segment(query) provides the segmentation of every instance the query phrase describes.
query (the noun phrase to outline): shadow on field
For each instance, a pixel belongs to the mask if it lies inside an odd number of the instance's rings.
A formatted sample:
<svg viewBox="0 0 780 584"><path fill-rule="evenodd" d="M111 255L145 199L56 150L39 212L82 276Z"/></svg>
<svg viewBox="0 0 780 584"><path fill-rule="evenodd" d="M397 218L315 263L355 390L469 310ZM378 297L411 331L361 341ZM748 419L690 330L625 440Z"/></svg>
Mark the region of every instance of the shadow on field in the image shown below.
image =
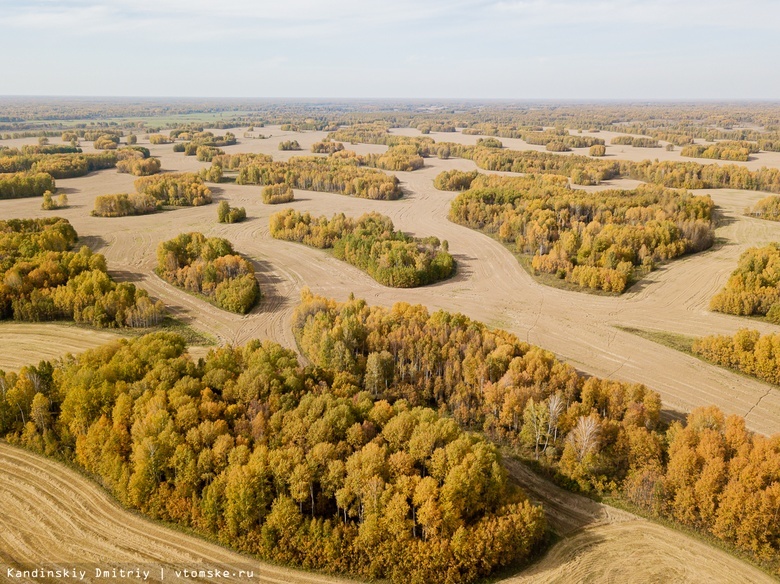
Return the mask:
<svg viewBox="0 0 780 584"><path fill-rule="evenodd" d="M648 286L657 283L654 279L649 278L650 274L657 275L655 274L661 273L667 269L667 265L660 265L651 272L634 283L624 290L623 294L629 293L638 293L644 290Z"/></svg>
<svg viewBox="0 0 780 584"><path fill-rule="evenodd" d="M684 422L686 418L687 414L683 412L669 408L662 408L660 412L660 418L665 422L669 423L675 421L679 421Z"/></svg>
<svg viewBox="0 0 780 584"><path fill-rule="evenodd" d="M106 241L102 236L98 235L93 235L89 236L79 236L78 241L78 246L86 246L90 248L93 252L97 252L108 245Z"/></svg>
<svg viewBox="0 0 780 584"><path fill-rule="evenodd" d="M289 305L291 299L277 292L277 285L284 281L273 269L272 265L268 262L249 258L255 269L255 276L259 282L262 295L261 301L249 314L267 313L271 313L283 310Z"/></svg>
<svg viewBox="0 0 780 584"><path fill-rule="evenodd" d="M118 282L131 282L135 283L143 280L143 275L138 273L126 270L109 270L109 275L113 278Z"/></svg>
<svg viewBox="0 0 780 584"><path fill-rule="evenodd" d="M455 274L451 277L432 284L427 285L426 288L431 288L457 282L462 282L467 280L472 276L473 271L470 267L470 262L476 259L476 258L463 254L451 254L455 262Z"/></svg>

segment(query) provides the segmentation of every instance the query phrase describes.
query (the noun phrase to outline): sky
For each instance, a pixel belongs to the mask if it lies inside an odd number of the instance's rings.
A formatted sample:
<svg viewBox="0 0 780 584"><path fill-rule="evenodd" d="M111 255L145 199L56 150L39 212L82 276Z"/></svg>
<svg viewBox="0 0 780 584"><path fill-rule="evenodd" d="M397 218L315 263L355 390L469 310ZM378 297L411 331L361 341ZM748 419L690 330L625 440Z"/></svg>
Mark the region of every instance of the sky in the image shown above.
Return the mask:
<svg viewBox="0 0 780 584"><path fill-rule="evenodd" d="M329 0L0 0L0 95L27 95L394 98L637 100L780 100L780 2L773 0Z"/></svg>

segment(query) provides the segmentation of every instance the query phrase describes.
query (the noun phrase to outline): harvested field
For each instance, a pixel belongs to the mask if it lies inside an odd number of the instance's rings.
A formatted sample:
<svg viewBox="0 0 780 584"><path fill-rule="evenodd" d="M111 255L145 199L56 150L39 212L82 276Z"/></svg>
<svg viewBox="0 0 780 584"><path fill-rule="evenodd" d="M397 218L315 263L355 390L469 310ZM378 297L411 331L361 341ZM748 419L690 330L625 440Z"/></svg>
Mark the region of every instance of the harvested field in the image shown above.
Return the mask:
<svg viewBox="0 0 780 584"><path fill-rule="evenodd" d="M541 560L516 576L501 581L506 584L607 583L641 582L646 583L735 583L753 584L775 582L769 575L721 550L696 539L629 513L564 490L537 475L516 460L505 456L504 462L512 480L524 488L532 500L543 504L551 530L565 538L553 546Z"/></svg>
<svg viewBox="0 0 780 584"><path fill-rule="evenodd" d="M17 370L26 365L36 364L41 360L49 360L57 358L67 353L75 354L122 337L119 333L83 328L71 325L52 323L20 323L0 322L0 370Z"/></svg>
<svg viewBox="0 0 780 584"><path fill-rule="evenodd" d="M753 584L777 582L762 571L720 550L680 533L642 519L636 519L628 522L613 523L585 529L555 545L541 561L519 575L502 581L506 584L559 584L581 583L618 584L629 582L664 584L668 583Z"/></svg>
<svg viewBox="0 0 780 584"><path fill-rule="evenodd" d="M744 209L766 195L747 191L710 191L724 218L717 232L720 242L712 250L667 264L620 297L597 296L545 287L528 275L509 251L493 239L447 220L449 204L456 194L434 190L432 180L441 170L476 168L471 161L427 159L425 168L411 173L397 173L407 194L401 201L374 201L300 190L288 206L317 215L342 212L353 217L372 210L389 216L399 229L416 236L434 235L448 241L459 267L455 277L431 287L400 290L383 287L366 274L320 250L270 238L267 218L279 208L261 204L261 186L212 185L216 197L247 208L247 222L229 225L216 223L216 205L181 209L153 215L109 219L89 217L96 195L132 191L133 177L108 170L57 182L70 199L71 207L55 213L69 219L87 245L105 254L114 277L144 286L152 296L162 299L176 316L225 343L240 344L254 338L268 338L295 349L289 321L302 287L344 301L351 292L373 304L389 306L399 300L462 313L547 348L583 372L647 385L661 394L666 407L682 411L710 403L746 417L749 428L766 433L780 432L780 392L763 383L736 375L614 327L623 326L693 335L730 334L746 326L778 333L776 325L709 312L708 299L722 287L745 248L780 240L780 224L741 216ZM6 564L41 561L56 556L64 562L87 562L107 556L115 563L132 562L171 566L189 562L226 565L246 559L215 546L149 522L118 508L98 487L63 466L0 444L0 498L4 505L0 520L0 561ZM565 536L541 561L510 582L772 582L765 574L719 550L672 530L554 488L534 476L520 475L509 465L517 481L548 506L550 523ZM197 231L230 239L237 250L253 260L264 296L259 306L245 316L228 313L165 283L154 274L156 244L181 232ZM0 327L1 367L9 368L102 344L104 333L59 325L5 324ZM277 151L278 141L296 138L304 149L325 136L324 132L291 133L264 127L269 140L242 140L226 152L265 152L280 160L301 153ZM330 582L334 579L251 562L262 582ZM168 171L194 171L207 165L162 145L149 147ZM40 210L39 199L0 200L2 217L52 216ZM359 152L382 152L385 146L349 145ZM442 134L436 140L477 140L474 136ZM523 148L521 141L502 140L509 147ZM18 327L20 336L10 338L7 327ZM616 181L616 186L634 187L633 181Z"/></svg>
<svg viewBox="0 0 780 584"><path fill-rule="evenodd" d="M321 584L342 582L346 580L277 567L243 556L197 538L155 524L121 508L100 488L76 472L58 463L0 442L0 496L3 511L0 515L0 561L3 565L0 581L6 581L6 569L63 568L80 569L88 572L84 582L99 582L107 579L95 578L95 569L150 570L149 582L249 582L305 584ZM228 570L229 576L194 578L177 577L175 570ZM12 582L59 582L68 579L17 579ZM254 572L252 577L240 576L239 570ZM113 581L123 582L136 580L128 578Z"/></svg>

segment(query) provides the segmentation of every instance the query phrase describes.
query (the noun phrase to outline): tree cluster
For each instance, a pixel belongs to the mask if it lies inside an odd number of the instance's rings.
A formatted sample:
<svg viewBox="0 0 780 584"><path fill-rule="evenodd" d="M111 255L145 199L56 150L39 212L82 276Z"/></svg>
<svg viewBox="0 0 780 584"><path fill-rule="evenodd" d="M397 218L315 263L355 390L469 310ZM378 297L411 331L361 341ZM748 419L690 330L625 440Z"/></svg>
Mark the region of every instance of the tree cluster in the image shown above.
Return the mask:
<svg viewBox="0 0 780 584"><path fill-rule="evenodd" d="M621 136L617 136L610 141L610 144L615 145L623 145L638 148L660 148L659 140L647 137Z"/></svg>
<svg viewBox="0 0 780 584"><path fill-rule="evenodd" d="M118 217L149 214L157 211L162 207L162 203L151 195L147 194L131 193L133 194L122 193L116 194L101 195L96 197L91 215L99 217Z"/></svg>
<svg viewBox="0 0 780 584"><path fill-rule="evenodd" d="M311 153L319 153L332 154L339 151L344 150L344 145L340 142L327 139L319 142L314 143L311 148Z"/></svg>
<svg viewBox="0 0 780 584"><path fill-rule="evenodd" d="M29 171L34 172L47 172L55 179L76 177L85 175L93 171L115 166L117 159L117 155L114 151L100 154L13 154L5 156L0 153L0 173L12 173Z"/></svg>
<svg viewBox="0 0 780 584"><path fill-rule="evenodd" d="M174 138L184 139L188 142L175 144L173 148L174 152L184 152L185 155L190 156L198 154L199 149L204 147L219 148L236 144L236 136L230 132L226 132L224 136L218 136L209 131L204 131L192 133L188 132L180 132L172 131L170 135ZM215 152L217 154L223 154L222 150L218 152L213 151L201 150L201 156L205 156L207 152Z"/></svg>
<svg viewBox="0 0 780 584"><path fill-rule="evenodd" d="M266 204L277 204L286 203L294 200L294 193L293 189L288 183L265 185L262 191L262 201Z"/></svg>
<svg viewBox="0 0 780 584"><path fill-rule="evenodd" d="M780 193L780 169L763 167L753 172L744 166L710 164L704 165L693 162L668 161L654 162L647 160L642 162L621 162L619 174L632 178L672 188L699 189L712 188L725 188L764 191Z"/></svg>
<svg viewBox="0 0 780 584"><path fill-rule="evenodd" d="M406 136L390 133L387 125L380 122L360 123L345 127L328 134L327 139L353 143L383 144L391 148L395 146L414 146L420 156L428 157L435 148L435 141L429 137Z"/></svg>
<svg viewBox="0 0 780 584"><path fill-rule="evenodd" d="M198 161L205 162L211 162L215 156L223 155L226 153L222 149L211 146L198 146L196 150L196 157Z"/></svg>
<svg viewBox="0 0 780 584"><path fill-rule="evenodd" d="M404 288L422 286L450 277L455 269L453 258L446 249L446 241L443 245L436 237L416 239L396 230L388 217L375 213L366 214L355 220L339 214L328 220L325 216L314 218L308 213L301 214L291 208L270 216L270 232L274 238L295 241L317 248L332 248L335 256L361 269L383 285Z"/></svg>
<svg viewBox="0 0 780 584"><path fill-rule="evenodd" d="M589 156L596 157L601 157L606 155L606 145L595 145L590 147L589 152Z"/></svg>
<svg viewBox="0 0 780 584"><path fill-rule="evenodd" d="M480 168L488 170L522 173L556 174L570 177L573 183L587 185L596 184L619 175L620 171L619 163L612 161L603 161L580 155L562 156L550 152L520 151L505 149L486 148L481 146L469 146L453 143L441 143L439 147L446 146L453 157L471 159Z"/></svg>
<svg viewBox="0 0 780 584"><path fill-rule="evenodd" d="M390 200L398 199L402 194L397 178L378 171L360 166L359 158L352 156L339 156L342 152L326 158L320 157L294 157L285 162L264 162L262 159L240 166L236 184L247 184L274 185L283 183L298 189L331 192L363 198Z"/></svg>
<svg viewBox="0 0 780 584"><path fill-rule="evenodd" d="M56 190L54 178L50 174L43 172L17 172L13 173L6 173L0 174L0 199L5 199L42 196L46 192L52 192Z"/></svg>
<svg viewBox="0 0 780 584"><path fill-rule="evenodd" d="M632 457L628 444L630 433L650 441L659 422L660 402L658 395L642 386L581 376L570 366L558 361L552 353L520 341L508 332L490 329L464 316L441 311L431 314L423 307L399 303L390 308L368 307L362 299L339 303L303 292L302 303L293 315L293 329L303 354L316 366L348 371L362 379L364 387L378 399L405 400L411 404L447 411L461 427L484 432L493 439L524 447L542 463L548 464L585 490L618 488L631 469Z"/></svg>
<svg viewBox="0 0 780 584"><path fill-rule="evenodd" d="M442 171L434 178L434 187L440 190L451 191L463 191L468 190L471 186L472 182L476 179L479 174L477 171L466 172L458 170Z"/></svg>
<svg viewBox="0 0 780 584"><path fill-rule="evenodd" d="M732 336L724 335L716 335L700 338L695 341L692 348L693 352L705 359L721 366L733 369L780 386L780 335L776 334L761 335L757 330L742 329Z"/></svg>
<svg viewBox="0 0 780 584"><path fill-rule="evenodd" d="M100 327L143 327L154 326L162 320L164 308L161 302L152 302L147 293L130 283L115 283L107 273L105 258L84 246L77 252L69 251L77 240L76 232L67 220L56 218L0 221L0 317L26 321L40 321L66 318Z"/></svg>
<svg viewBox="0 0 780 584"><path fill-rule="evenodd" d="M196 173L168 173L166 174L144 177L135 180L134 185L138 193L153 196L161 205L186 206L199 206L212 203L211 192Z"/></svg>
<svg viewBox="0 0 780 584"><path fill-rule="evenodd" d="M574 148L589 148L595 145L604 145L604 140L596 137L577 135L571 135L564 130L558 131L526 132L522 135L522 139L529 144L536 145L544 145L548 151L568 151Z"/></svg>
<svg viewBox="0 0 780 584"><path fill-rule="evenodd" d="M426 120L422 120L417 122L413 121L410 122L409 126L417 129L424 135L434 132L449 133L453 133L457 130L454 124L444 121Z"/></svg>
<svg viewBox="0 0 780 584"><path fill-rule="evenodd" d="M302 149L300 145L297 140L289 140L280 142L278 146L278 150L283 151L296 151Z"/></svg>
<svg viewBox="0 0 780 584"><path fill-rule="evenodd" d="M749 215L763 219L775 221L780 221L780 197L776 196L769 196L759 201L751 208L745 211Z"/></svg>
<svg viewBox="0 0 780 584"><path fill-rule="evenodd" d="M749 248L740 256L737 267L731 275L724 288L710 300L710 309L724 313L745 316L765 316L772 322L780 324L780 244L773 243L761 248Z"/></svg>
<svg viewBox="0 0 780 584"><path fill-rule="evenodd" d="M52 365L45 362L17 373L0 374L0 434L16 443L64 458L98 477L121 502L154 517L174 522L219 539L224 544L271 561L371 579L388 579L394 583L460 584L486 577L496 569L529 556L545 531L544 514L508 482L497 448L482 437L462 431L455 422L427 408L414 407L404 401L375 401L350 372L300 367L293 352L270 342L253 341L243 347L221 347L196 363L185 352L184 340L173 334L159 333L132 340L121 340Z"/></svg>
<svg viewBox="0 0 780 584"><path fill-rule="evenodd" d="M149 140L150 144L156 145L165 144L171 143L173 140L168 136L161 134L149 134Z"/></svg>
<svg viewBox="0 0 780 584"><path fill-rule="evenodd" d="M261 294L252 263L235 253L230 242L222 238L206 238L201 232L182 233L173 239L161 242L157 250L157 272L164 279L170 283L193 293L200 294L213 301L219 307L225 310L242 314L249 312L260 299Z"/></svg>
<svg viewBox="0 0 780 584"><path fill-rule="evenodd" d="M384 153L380 154L374 153L363 155L357 155L351 151L342 151L333 155L334 157L353 158L361 165L392 171L412 171L424 167L424 160L417 146L413 144L400 144L391 147Z"/></svg>
<svg viewBox="0 0 780 584"><path fill-rule="evenodd" d="M649 185L630 191L609 190L592 193L569 189L563 177L544 176L508 177L482 175L473 181L470 190L458 196L451 205L450 220L486 232L513 246L517 252L531 257L533 270L555 275L581 287L620 293L641 273L652 270L656 263L709 248L714 240L712 214L714 205L711 199Z"/></svg>
<svg viewBox="0 0 780 584"><path fill-rule="evenodd" d="M117 150L120 139L119 135L113 134L103 134L93 141L93 145L95 149L102 150Z"/></svg>
<svg viewBox="0 0 780 584"><path fill-rule="evenodd" d="M128 173L137 176L147 176L158 173L161 168L161 163L158 158L144 157L142 152L132 150L136 154L122 156L117 160L116 167L119 173Z"/></svg>
<svg viewBox="0 0 780 584"><path fill-rule="evenodd" d="M774 514L780 506L780 434L769 438L748 432L742 417L725 417L716 407L700 408L689 414L685 425L675 421L666 430L658 424L661 405L658 395L642 386L582 376L548 352L522 342L507 332L489 329L461 315L440 311L430 315L424 307L398 303L391 309L366 306L365 301L353 300L341 304L303 292L303 302L293 315L294 330L303 353L316 365L351 371L376 398L447 410L462 428L480 430L493 439L518 445L542 464L583 490L612 491L653 513L707 532L778 568L780 540ZM780 343L775 337L761 349L748 345L757 363L766 358L768 367L779 368ZM761 351L770 351L772 358L760 357ZM741 333L752 342L754 333Z"/></svg>
<svg viewBox="0 0 780 584"><path fill-rule="evenodd" d="M0 147L0 156L5 157L11 157L27 155L39 155L82 153L82 150L80 147L72 145L58 145L41 144L37 145L25 145L20 148L16 148Z"/></svg>
<svg viewBox="0 0 780 584"><path fill-rule="evenodd" d="M101 154L67 154L44 156L35 161L30 168L34 172L47 172L56 179L79 177L95 171L115 167L117 162L117 155L114 151Z"/></svg>
<svg viewBox="0 0 780 584"><path fill-rule="evenodd" d="M258 153L237 153L233 154L227 154L215 156L212 160L212 166L220 166L225 171L236 171L252 164L262 165L272 163L273 159L270 155Z"/></svg>
<svg viewBox="0 0 780 584"><path fill-rule="evenodd" d="M218 219L218 223L235 223L240 222L246 219L246 211L244 207L231 207L227 201L224 200L219 203L217 211Z"/></svg>
<svg viewBox="0 0 780 584"><path fill-rule="evenodd" d="M61 193L55 200L51 191L47 191L43 193L43 200L41 206L41 210L54 210L67 208L68 204L68 198L65 193Z"/></svg>
<svg viewBox="0 0 780 584"><path fill-rule="evenodd" d="M571 155L563 156L546 152L501 150L450 143L440 143L437 147L448 147L451 156L473 160L480 169L521 173L557 174L570 177L574 184L592 185L611 178L622 176L671 188L699 189L710 188L727 188L764 191L780 193L780 169L763 167L754 172L743 166L710 164L704 165L695 162L661 161L646 160L641 162L596 160L587 156Z"/></svg>
<svg viewBox="0 0 780 584"><path fill-rule="evenodd" d="M680 154L685 157L703 158L718 159L736 161L749 161L749 154L758 152L758 146L756 143L746 142L725 141L715 143L711 145L704 145L694 144L683 147Z"/></svg>
<svg viewBox="0 0 780 584"><path fill-rule="evenodd" d="M743 418L734 415L726 417L715 407L694 409L688 416L685 428L678 421L672 424L660 443L668 462L663 466L654 461L635 471L625 483L626 496L636 504L660 516L674 519L683 524L709 533L759 560L769 562L778 573L779 537L775 514L780 505L780 435L768 437L748 432ZM657 453L659 446L652 445Z"/></svg>

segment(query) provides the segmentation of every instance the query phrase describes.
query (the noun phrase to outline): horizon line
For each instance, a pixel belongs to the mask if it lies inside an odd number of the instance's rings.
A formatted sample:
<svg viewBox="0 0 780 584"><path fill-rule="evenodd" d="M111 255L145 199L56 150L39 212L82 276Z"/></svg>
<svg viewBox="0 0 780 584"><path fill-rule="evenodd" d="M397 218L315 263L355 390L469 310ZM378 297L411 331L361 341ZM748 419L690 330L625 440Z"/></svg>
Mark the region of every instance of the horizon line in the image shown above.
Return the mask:
<svg viewBox="0 0 780 584"><path fill-rule="evenodd" d="M707 98L673 97L675 98L643 97L599 98L595 97L570 98L558 97L537 98L525 97L379 97L355 96L350 97L326 96L246 96L138 95L36 94L0 94L0 99L69 99L168 99L185 100L189 99L208 100L286 101L296 100L301 101L417 101L440 102L492 102L557 103L567 102L572 103L624 103L628 102L655 103L780 103L780 97L732 98L723 97Z"/></svg>

